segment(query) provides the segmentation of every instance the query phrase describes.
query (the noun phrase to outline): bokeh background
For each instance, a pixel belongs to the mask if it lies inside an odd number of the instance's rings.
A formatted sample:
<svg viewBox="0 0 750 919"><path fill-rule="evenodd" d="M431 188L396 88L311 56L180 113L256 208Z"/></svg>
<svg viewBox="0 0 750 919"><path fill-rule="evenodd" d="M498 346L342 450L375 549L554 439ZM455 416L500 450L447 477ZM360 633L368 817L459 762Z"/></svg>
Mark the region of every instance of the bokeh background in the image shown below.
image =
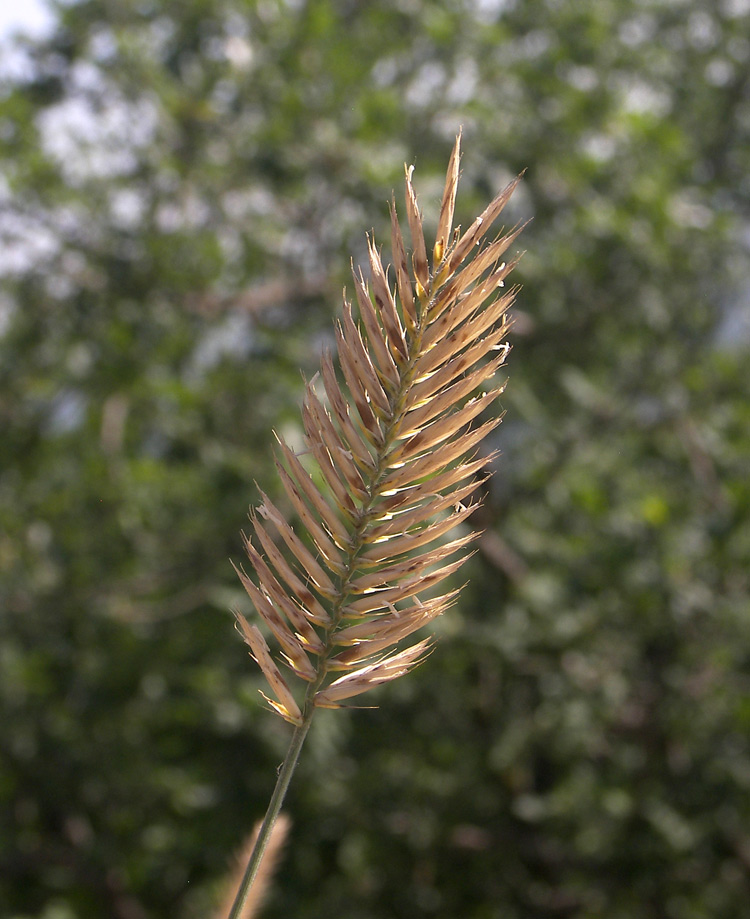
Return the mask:
<svg viewBox="0 0 750 919"><path fill-rule="evenodd" d="M380 0L80 0L50 5L47 31L3 47L0 116L0 914L17 919L195 919L208 915L231 855L264 808L288 739L288 728L261 708L261 678L232 627L231 605L249 609L228 561L241 559L240 532L260 487L279 497L271 460L272 429L298 433L302 378L315 372L353 260L363 262L367 229L385 242L390 191L401 193L404 161L414 162L421 203L434 226L447 157L460 124L466 141L457 218L466 225L511 175L528 168L507 220L528 218L503 423L493 445L503 450L478 523L486 527L460 607L438 622L439 644L425 667L379 692L376 710L322 714L313 730L288 801L293 835L264 917L540 919L721 919L748 915L750 879L750 5L746 0Z"/></svg>

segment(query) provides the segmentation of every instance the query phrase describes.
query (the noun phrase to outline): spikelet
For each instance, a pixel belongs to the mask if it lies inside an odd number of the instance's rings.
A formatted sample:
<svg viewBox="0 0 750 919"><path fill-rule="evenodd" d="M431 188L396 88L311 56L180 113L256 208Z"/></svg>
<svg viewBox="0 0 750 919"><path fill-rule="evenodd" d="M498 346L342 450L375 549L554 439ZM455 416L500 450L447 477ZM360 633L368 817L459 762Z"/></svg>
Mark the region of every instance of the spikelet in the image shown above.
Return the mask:
<svg viewBox="0 0 750 919"><path fill-rule="evenodd" d="M393 289L375 243L368 238L369 285L361 271L353 271L358 318L346 298L336 332L339 372L329 354L324 355L318 382L307 383L302 412L307 450L312 462L304 464L282 440L275 461L284 491L300 523L296 532L266 494L251 515L253 532L244 542L255 577L237 571L254 607L278 645L281 661L307 686L304 701L298 701L259 630L237 612L238 625L274 696L265 701L286 720L299 726L315 707L330 708L408 672L429 652L429 638L400 648L400 644L453 604L457 590L433 596L431 591L459 568L476 533L450 534L476 509L470 498L492 456L477 456L478 444L502 419L476 422L504 388L495 384L482 391L507 359L507 312L517 291L501 289L514 263L500 260L522 228L518 227L487 242L484 238L521 178L512 181L463 234L452 226L461 155L459 134L449 162L430 269L411 168L406 170L406 211L411 240L411 270L394 203L391 209L391 238L395 285Z"/></svg>
<svg viewBox="0 0 750 919"><path fill-rule="evenodd" d="M290 820L282 813L278 817L273 827L269 842L249 896L246 900L240 914L240 919L256 919L265 900L290 829ZM213 919L223 919L229 914L244 873L245 867L254 847L261 828L261 822L258 822L236 856L230 875L226 880L222 898L218 907L212 915Z"/></svg>

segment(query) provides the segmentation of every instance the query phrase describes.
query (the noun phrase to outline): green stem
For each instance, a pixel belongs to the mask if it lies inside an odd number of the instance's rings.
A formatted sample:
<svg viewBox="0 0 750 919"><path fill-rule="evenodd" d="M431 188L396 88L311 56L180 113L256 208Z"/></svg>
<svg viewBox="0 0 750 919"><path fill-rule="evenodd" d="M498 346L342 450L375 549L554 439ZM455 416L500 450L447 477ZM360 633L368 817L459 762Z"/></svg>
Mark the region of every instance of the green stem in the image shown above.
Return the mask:
<svg viewBox="0 0 750 919"><path fill-rule="evenodd" d="M308 706L302 723L295 728L288 750L278 773L278 778L261 827L246 868L228 919L240 919L252 885L257 873L275 823L280 811L293 773L297 764L302 747L310 727L314 710L313 706Z"/></svg>

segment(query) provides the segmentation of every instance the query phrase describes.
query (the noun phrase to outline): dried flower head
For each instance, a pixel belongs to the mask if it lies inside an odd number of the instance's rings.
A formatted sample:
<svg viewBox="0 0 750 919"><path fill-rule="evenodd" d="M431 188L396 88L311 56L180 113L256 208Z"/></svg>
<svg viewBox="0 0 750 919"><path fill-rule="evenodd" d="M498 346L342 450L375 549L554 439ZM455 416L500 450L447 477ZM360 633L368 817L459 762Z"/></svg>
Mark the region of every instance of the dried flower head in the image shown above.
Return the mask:
<svg viewBox="0 0 750 919"><path fill-rule="evenodd" d="M288 835L291 821L281 813L274 824L265 853L264 857L252 888L252 893L245 901L239 919L255 919L259 914L265 900ZM245 866L251 856L261 829L262 822L258 822L234 859L235 864L226 880L222 898L218 907L213 914L213 919L224 919L231 911L236 894L243 877Z"/></svg>
<svg viewBox="0 0 750 919"><path fill-rule="evenodd" d="M339 374L329 353L323 357L319 378L307 385L302 412L309 464L280 439L276 465L284 489L300 523L297 532L266 495L251 515L253 533L244 540L255 578L237 570L257 612L278 644L281 661L308 686L304 702L298 702L260 630L237 612L238 625L273 694L266 702L287 721L299 725L314 707L337 708L345 701L410 671L429 651L429 638L401 648L403 642L453 604L457 590L435 595L432 589L454 573L469 556L464 551L478 534L456 530L477 506L469 500L492 456L477 456L476 447L502 418L476 422L504 388L501 384L482 389L507 359L507 312L516 290L501 290L514 263L500 260L520 231L520 226L487 242L485 236L510 197L520 177L510 183L462 235L453 225L460 152L460 134L450 158L430 266L410 167L406 172L406 210L411 239L411 267L393 203L390 214L395 290L373 240L368 239L370 281L353 271L358 318L346 298L336 332Z"/></svg>

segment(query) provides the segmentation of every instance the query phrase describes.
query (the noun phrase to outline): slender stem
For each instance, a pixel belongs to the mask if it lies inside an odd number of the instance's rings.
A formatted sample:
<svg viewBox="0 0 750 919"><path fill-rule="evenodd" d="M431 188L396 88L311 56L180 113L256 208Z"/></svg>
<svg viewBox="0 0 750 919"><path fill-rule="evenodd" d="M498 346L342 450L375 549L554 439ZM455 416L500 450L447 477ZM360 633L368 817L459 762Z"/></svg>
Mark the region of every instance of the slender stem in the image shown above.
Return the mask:
<svg viewBox="0 0 750 919"><path fill-rule="evenodd" d="M308 706L302 723L295 728L288 750L278 773L278 778L256 841L231 910L227 919L240 919L253 882L257 873L275 823L278 816L293 773L297 764L302 747L311 724L314 707Z"/></svg>

